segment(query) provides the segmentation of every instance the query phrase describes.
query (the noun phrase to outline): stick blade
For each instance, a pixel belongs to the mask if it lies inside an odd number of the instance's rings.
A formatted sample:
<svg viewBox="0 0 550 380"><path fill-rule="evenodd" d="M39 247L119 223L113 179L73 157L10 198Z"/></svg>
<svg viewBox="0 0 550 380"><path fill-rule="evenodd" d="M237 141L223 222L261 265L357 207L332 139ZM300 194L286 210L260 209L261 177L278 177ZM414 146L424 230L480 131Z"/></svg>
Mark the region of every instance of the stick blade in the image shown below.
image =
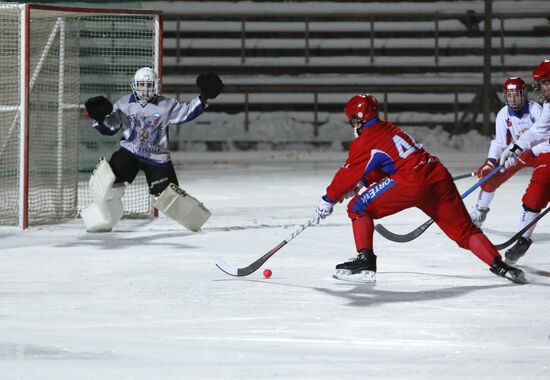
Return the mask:
<svg viewBox="0 0 550 380"><path fill-rule="evenodd" d="M272 256L285 245L287 244L287 240L284 240L271 250L255 261L249 265L245 267L241 268L237 268L233 267L226 262L221 258L217 259L216 266L223 272L232 276L240 277L247 276L253 273L257 270Z"/></svg>
<svg viewBox="0 0 550 380"><path fill-rule="evenodd" d="M221 271L229 275L236 277L242 277L247 276L251 274L261 267L265 261L265 260L260 259L246 267L238 268L234 267L227 263L224 259L218 258L215 264Z"/></svg>
<svg viewBox="0 0 550 380"><path fill-rule="evenodd" d="M430 227L434 220L430 219L414 230L409 233L401 235L394 233L390 231L380 224L375 225L375 230L386 239L396 242L403 243L411 241L417 238L421 235Z"/></svg>
<svg viewBox="0 0 550 380"><path fill-rule="evenodd" d="M229 264L222 258L218 258L216 261L215 265L223 272L229 275L234 276L239 276L238 269L234 267Z"/></svg>

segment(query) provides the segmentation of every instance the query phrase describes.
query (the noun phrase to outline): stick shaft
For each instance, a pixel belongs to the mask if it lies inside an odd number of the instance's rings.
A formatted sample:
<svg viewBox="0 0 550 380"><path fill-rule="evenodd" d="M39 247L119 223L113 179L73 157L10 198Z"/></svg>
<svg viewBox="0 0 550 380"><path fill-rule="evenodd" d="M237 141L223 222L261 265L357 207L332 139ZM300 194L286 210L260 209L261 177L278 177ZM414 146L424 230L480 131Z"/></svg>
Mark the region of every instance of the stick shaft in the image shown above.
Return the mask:
<svg viewBox="0 0 550 380"><path fill-rule="evenodd" d="M453 180L455 181L458 180L475 176L475 173L473 172L469 172L471 173L467 173L459 175L453 176Z"/></svg>
<svg viewBox="0 0 550 380"><path fill-rule="evenodd" d="M496 250L501 250L507 247L512 244L517 240L529 229L534 225L543 217L550 211L550 207L547 207L547 209L530 222L519 231L510 238L510 239L503 243L495 245Z"/></svg>
<svg viewBox="0 0 550 380"><path fill-rule="evenodd" d="M217 260L216 265L219 269L228 274L234 276L240 277L249 275L254 272L258 269L271 257L289 242L301 233L307 228L313 224L314 220L312 217L306 224L300 226L290 235L284 240L265 254L255 261L246 267L238 268L233 267L226 262L221 258Z"/></svg>

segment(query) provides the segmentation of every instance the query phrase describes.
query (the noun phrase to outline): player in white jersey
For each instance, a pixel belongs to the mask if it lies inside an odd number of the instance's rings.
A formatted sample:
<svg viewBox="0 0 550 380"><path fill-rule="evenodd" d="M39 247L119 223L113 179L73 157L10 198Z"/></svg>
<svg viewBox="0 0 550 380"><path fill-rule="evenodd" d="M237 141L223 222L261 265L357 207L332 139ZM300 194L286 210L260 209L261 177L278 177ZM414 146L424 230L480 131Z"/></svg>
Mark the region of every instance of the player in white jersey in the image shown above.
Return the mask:
<svg viewBox="0 0 550 380"><path fill-rule="evenodd" d="M189 224L186 216L182 216L183 208L179 207L174 218L167 210L175 204L174 199L183 198L189 194L178 188L178 182L169 151L169 126L190 121L202 114L208 105L207 100L216 98L223 89L223 83L217 74L211 73L199 75L196 82L201 94L188 103L158 94L158 80L156 72L146 66L137 70L131 83L132 92L118 100L113 106L103 95L88 99L85 104L88 113L95 121L92 126L103 135L115 135L120 129L122 133L119 150L113 153L108 163L104 159L99 162L90 181L90 185L94 202L90 208L83 210L82 216L89 231L110 231L112 227L122 216L122 206L120 200L124 191L125 183L132 183L140 169L144 171L151 195L159 196L160 203L155 206L191 230L199 230L197 224L208 215L187 202L192 196L185 199L184 208L189 206L193 212L200 211L201 216L198 220L193 213L193 219Z"/></svg>
<svg viewBox="0 0 550 380"><path fill-rule="evenodd" d="M537 217L550 201L550 60L545 60L533 70L533 78L544 102L541 116L531 127L528 131L524 132L516 142L508 146L500 156L500 164L505 166L505 171L512 170L519 164L533 166L534 170L529 184L522 198L522 204L523 208L520 220L520 228L524 227ZM525 254L532 243L531 238L535 225L525 232L516 244L505 253L506 259L509 263L514 263Z"/></svg>
<svg viewBox="0 0 550 380"><path fill-rule="evenodd" d="M480 178L484 177L494 169L501 154L509 144L518 140L519 136L531 127L532 125L540 116L542 108L538 103L528 100L526 86L523 80L518 77L510 77L505 81L503 86L505 106L501 108L496 117L495 126L495 138L491 141L489 150L488 157L475 173ZM524 167L523 165L517 165L513 169L509 170L504 173L498 173L482 185L479 194L477 202L470 216L475 224L480 227L485 220L489 211L490 204L494 197L496 189L501 185L520 169Z"/></svg>

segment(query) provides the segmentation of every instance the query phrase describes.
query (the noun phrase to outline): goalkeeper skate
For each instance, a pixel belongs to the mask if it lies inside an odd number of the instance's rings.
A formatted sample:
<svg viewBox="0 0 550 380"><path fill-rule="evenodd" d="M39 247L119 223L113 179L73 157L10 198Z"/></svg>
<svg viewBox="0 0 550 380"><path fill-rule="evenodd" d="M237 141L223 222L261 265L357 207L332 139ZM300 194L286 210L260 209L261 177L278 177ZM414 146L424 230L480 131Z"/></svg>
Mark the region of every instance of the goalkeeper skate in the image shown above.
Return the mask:
<svg viewBox="0 0 550 380"><path fill-rule="evenodd" d="M490 268L491 272L497 275L505 278L515 283L522 284L528 283L527 282L523 271L519 269L509 265L502 261L501 257L497 257Z"/></svg>
<svg viewBox="0 0 550 380"><path fill-rule="evenodd" d="M346 262L336 265L335 271L332 277L339 280L361 283L368 283L372 284L376 282L376 255L370 250L366 249L362 251L355 257Z"/></svg>

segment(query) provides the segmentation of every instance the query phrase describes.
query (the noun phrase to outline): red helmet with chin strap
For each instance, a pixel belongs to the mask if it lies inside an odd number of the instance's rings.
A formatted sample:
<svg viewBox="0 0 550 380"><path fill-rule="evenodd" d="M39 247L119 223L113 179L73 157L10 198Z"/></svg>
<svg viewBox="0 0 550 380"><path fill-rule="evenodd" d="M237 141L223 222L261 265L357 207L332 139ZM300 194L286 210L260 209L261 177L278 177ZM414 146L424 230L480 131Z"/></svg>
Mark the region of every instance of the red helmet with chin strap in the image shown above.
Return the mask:
<svg viewBox="0 0 550 380"><path fill-rule="evenodd" d="M376 98L372 95L368 94L361 94L353 97L346 103L345 108L345 112L347 116L349 121L352 125L352 127L354 123L362 123L372 119L378 117L378 102Z"/></svg>
<svg viewBox="0 0 550 380"><path fill-rule="evenodd" d="M548 96L548 92L546 90L546 97L541 89L541 85L540 82L546 81L550 81L550 60L547 59L542 62L533 70L532 75L535 82L533 83L534 93L540 102L544 102L550 100Z"/></svg>
<svg viewBox="0 0 550 380"><path fill-rule="evenodd" d="M526 86L525 82L519 77L510 77L504 82L503 86L503 90L504 92L513 91L521 91L525 90Z"/></svg>
<svg viewBox="0 0 550 380"><path fill-rule="evenodd" d="M546 59L548 60L545 60L534 69L532 73L533 79L537 82L544 80L550 80L550 60Z"/></svg>
<svg viewBox="0 0 550 380"><path fill-rule="evenodd" d="M503 86L504 96L504 100L507 106L511 109L515 111L519 110L523 107L525 102L527 98L526 93L526 85L524 81L519 77L510 77L505 81Z"/></svg>

